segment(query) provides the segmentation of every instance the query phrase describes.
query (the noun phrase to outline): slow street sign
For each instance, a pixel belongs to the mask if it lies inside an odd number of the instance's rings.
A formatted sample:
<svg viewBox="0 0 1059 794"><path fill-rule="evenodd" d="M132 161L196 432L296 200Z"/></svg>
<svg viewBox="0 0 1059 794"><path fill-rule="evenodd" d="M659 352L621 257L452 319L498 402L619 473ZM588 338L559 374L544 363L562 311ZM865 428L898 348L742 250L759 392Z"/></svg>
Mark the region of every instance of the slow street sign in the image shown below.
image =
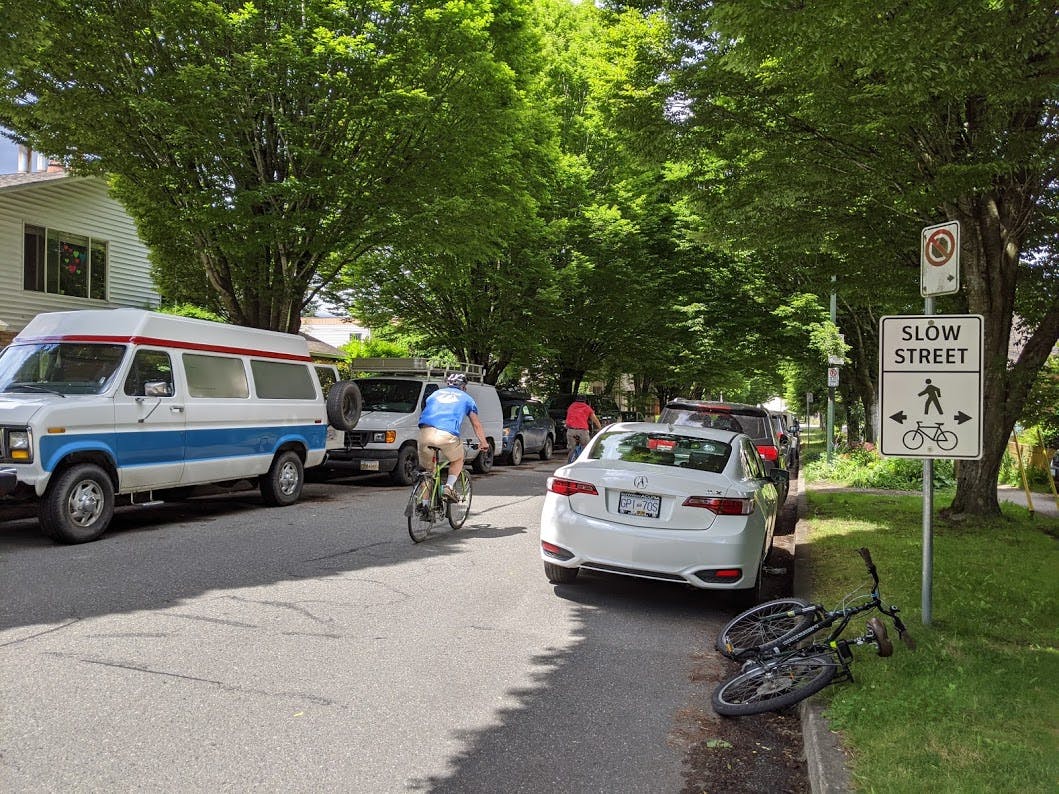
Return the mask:
<svg viewBox="0 0 1059 794"><path fill-rule="evenodd" d="M959 252L960 238L960 225L957 220L926 227L921 231L921 296L926 297L959 293L960 285Z"/></svg>
<svg viewBox="0 0 1059 794"><path fill-rule="evenodd" d="M883 317L880 321L880 374L879 379L880 451L882 455L918 458L977 459L982 456L983 368L983 319L981 315L912 315Z"/></svg>

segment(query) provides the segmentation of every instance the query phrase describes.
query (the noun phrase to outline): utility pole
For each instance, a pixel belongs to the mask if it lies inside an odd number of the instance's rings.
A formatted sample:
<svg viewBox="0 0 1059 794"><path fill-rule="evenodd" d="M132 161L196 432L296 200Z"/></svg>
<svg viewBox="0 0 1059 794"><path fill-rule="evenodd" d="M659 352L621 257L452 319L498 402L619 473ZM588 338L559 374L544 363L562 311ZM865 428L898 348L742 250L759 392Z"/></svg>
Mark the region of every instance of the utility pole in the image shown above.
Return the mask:
<svg viewBox="0 0 1059 794"><path fill-rule="evenodd" d="M826 460L829 465L832 461L833 455L834 421L834 401L835 391L834 387L828 386L828 393L826 439ZM837 324L837 295L836 288L837 276L833 275L831 278L832 286L830 297L830 319L833 324Z"/></svg>

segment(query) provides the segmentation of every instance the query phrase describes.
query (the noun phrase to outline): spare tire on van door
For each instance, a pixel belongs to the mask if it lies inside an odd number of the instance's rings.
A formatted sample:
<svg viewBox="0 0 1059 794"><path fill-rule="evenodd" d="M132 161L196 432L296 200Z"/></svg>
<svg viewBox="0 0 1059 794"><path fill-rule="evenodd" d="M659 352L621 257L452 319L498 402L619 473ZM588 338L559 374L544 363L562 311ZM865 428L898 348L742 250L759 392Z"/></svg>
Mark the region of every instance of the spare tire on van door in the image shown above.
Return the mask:
<svg viewBox="0 0 1059 794"><path fill-rule="evenodd" d="M327 396L326 405L328 421L330 425L344 431L353 430L359 421L362 409L362 397L359 388L354 381L338 381L330 389Z"/></svg>

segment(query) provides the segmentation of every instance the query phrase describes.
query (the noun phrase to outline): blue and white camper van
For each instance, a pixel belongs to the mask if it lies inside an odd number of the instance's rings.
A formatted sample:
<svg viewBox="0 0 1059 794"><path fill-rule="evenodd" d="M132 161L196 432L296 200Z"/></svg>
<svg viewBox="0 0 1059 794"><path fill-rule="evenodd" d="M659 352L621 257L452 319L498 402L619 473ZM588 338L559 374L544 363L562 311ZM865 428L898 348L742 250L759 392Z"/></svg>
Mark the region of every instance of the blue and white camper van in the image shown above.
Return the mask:
<svg viewBox="0 0 1059 794"><path fill-rule="evenodd" d="M301 494L305 468L319 465L336 439L356 425L361 405L355 384L340 381L325 396L303 337L134 309L117 309L44 313L33 319L0 354L0 466L5 470L7 498L38 498L41 529L56 540L73 543L94 540L107 529L118 496L134 503L148 503L196 485L244 479L257 480L265 504L280 506L295 503Z"/></svg>

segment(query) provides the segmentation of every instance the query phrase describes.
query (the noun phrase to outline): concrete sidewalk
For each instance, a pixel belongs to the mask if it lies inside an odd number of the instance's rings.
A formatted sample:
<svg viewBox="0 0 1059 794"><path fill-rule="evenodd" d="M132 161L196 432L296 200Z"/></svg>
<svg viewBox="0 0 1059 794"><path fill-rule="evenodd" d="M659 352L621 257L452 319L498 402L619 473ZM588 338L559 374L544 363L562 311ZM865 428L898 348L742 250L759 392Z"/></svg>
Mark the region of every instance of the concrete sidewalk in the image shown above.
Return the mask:
<svg viewBox="0 0 1059 794"><path fill-rule="evenodd" d="M1059 507L1056 502L1056 498L1051 494L1031 492L1030 496L1034 514L1059 520ZM1027 495L1023 489L1010 486L999 486L997 491L998 499L1003 502L1011 502L1029 510L1029 504L1027 504Z"/></svg>

